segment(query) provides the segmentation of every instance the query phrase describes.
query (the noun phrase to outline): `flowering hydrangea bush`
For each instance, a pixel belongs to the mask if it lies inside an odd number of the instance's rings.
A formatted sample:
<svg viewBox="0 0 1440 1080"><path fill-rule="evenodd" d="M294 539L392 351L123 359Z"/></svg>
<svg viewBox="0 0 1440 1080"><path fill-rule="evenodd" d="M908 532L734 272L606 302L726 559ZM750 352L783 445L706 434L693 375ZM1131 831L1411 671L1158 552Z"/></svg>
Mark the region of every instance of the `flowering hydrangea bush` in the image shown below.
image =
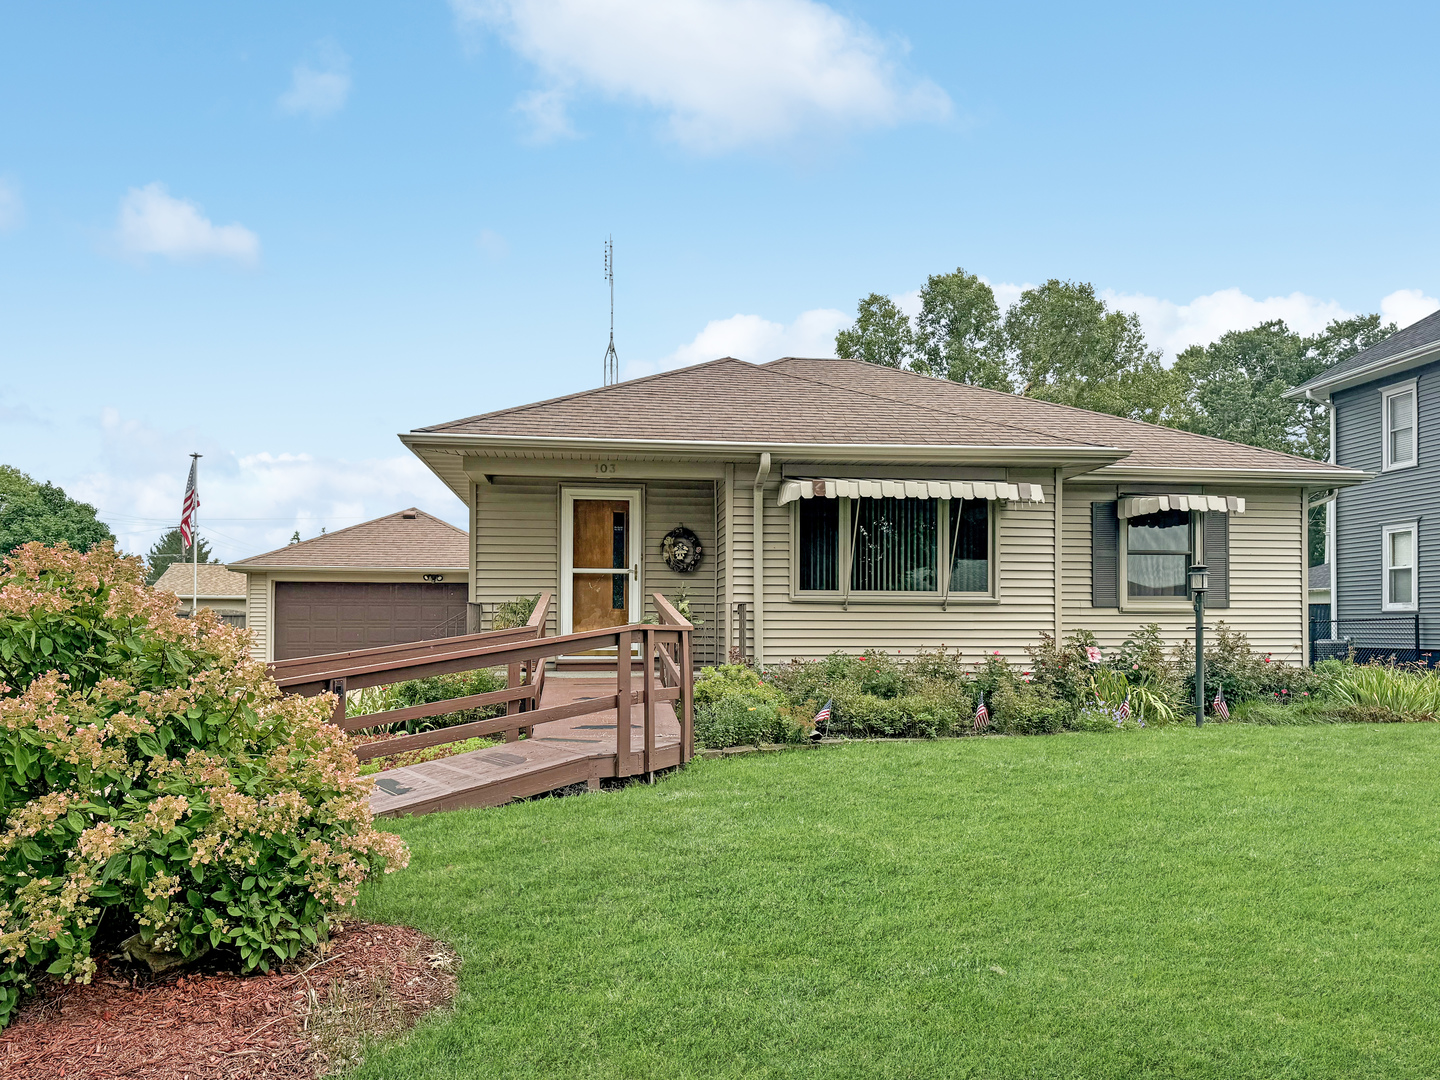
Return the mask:
<svg viewBox="0 0 1440 1080"><path fill-rule="evenodd" d="M243 970L265 970L317 941L370 873L404 867L409 855L398 838L373 829L367 790L341 732L327 722L334 699L282 697L262 665L247 657L247 636L203 609L194 620L176 616L174 596L144 586L141 563L100 544L88 553L29 544L15 550L0 570L0 1025L8 1021L23 988L37 971L88 981L97 933L112 941L137 930L150 948L192 956L210 947L232 950Z"/></svg>

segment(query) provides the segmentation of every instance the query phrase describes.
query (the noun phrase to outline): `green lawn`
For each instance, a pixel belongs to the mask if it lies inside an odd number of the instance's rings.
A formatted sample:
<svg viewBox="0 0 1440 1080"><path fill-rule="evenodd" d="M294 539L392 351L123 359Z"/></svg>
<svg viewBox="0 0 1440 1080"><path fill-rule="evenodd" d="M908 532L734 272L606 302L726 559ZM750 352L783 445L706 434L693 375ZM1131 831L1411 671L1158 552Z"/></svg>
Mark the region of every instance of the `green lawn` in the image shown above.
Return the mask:
<svg viewBox="0 0 1440 1080"><path fill-rule="evenodd" d="M413 866L366 889L363 917L411 924L453 944L464 958L457 1009L368 1060L358 1076L394 1080L411 1077L1416 1077L1440 1075L1440 725L1282 727L1225 726L1132 733L865 744L701 763L652 787L396 822L413 849Z"/></svg>

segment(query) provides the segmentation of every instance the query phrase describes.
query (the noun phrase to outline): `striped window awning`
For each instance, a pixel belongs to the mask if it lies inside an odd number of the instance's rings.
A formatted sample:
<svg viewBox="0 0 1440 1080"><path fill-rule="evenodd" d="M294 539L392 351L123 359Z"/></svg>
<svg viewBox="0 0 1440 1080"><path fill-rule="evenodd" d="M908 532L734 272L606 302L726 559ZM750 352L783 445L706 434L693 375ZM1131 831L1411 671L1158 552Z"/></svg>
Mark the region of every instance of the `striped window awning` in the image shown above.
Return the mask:
<svg viewBox="0 0 1440 1080"><path fill-rule="evenodd" d="M1018 502L1041 503L1045 501L1042 486L1038 484L970 481L884 480L839 478L789 479L782 484L778 501L781 506L799 499L824 498L876 498L967 500L987 500L998 499Z"/></svg>
<svg viewBox="0 0 1440 1080"><path fill-rule="evenodd" d="M1117 509L1118 517L1124 519L1138 517L1169 510L1194 511L1212 511L1226 513L1245 513L1245 498L1205 495L1172 494L1166 495L1127 496L1119 498Z"/></svg>

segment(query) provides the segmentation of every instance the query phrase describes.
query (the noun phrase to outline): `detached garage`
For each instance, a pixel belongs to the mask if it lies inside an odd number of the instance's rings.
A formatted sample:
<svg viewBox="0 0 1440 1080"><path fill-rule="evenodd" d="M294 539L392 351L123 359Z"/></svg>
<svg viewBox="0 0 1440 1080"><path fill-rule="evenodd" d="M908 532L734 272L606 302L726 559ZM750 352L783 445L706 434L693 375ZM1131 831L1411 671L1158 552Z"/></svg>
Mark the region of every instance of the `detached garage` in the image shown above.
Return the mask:
<svg viewBox="0 0 1440 1080"><path fill-rule="evenodd" d="M444 521L413 508L230 564L229 569L247 576L246 611L255 658L270 661L461 634L466 632L469 587L466 533Z"/></svg>

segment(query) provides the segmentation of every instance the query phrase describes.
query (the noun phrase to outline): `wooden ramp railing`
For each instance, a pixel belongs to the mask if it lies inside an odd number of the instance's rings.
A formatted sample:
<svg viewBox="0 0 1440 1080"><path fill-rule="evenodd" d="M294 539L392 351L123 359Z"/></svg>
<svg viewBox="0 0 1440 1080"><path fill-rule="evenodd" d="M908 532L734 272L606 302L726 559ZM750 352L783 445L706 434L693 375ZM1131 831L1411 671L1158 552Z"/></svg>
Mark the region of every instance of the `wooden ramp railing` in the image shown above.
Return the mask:
<svg viewBox="0 0 1440 1080"><path fill-rule="evenodd" d="M692 649L693 626L660 593L652 596L658 621L548 637L544 634L553 594L544 592L525 627L277 662L270 669L281 690L310 697L330 691L338 696L332 722L350 732L504 703L506 715L421 733L400 735L356 746L356 755L363 760L500 733L510 743L542 723L616 710L615 777L643 774L693 758ZM507 689L363 715L346 715L346 691L445 674L504 666L508 671ZM617 656L615 693L542 708L547 660L560 656L614 647ZM656 741L656 705L673 701L680 728L680 745L658 755ZM640 748L633 748L628 715L635 704L641 707L643 733Z"/></svg>

